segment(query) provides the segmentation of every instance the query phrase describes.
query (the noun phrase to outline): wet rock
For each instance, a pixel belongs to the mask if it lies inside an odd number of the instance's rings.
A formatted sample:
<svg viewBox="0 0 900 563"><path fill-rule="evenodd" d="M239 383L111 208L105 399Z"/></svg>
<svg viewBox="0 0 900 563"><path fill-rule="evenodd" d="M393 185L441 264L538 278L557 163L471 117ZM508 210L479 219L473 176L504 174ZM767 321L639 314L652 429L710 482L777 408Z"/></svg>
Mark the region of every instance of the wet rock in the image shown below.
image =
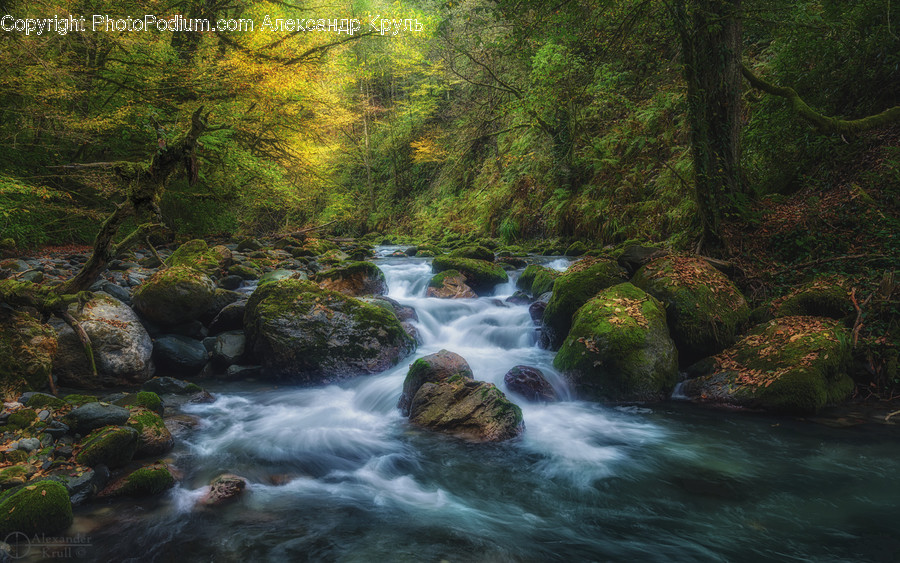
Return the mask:
<svg viewBox="0 0 900 563"><path fill-rule="evenodd" d="M473 380L473 372L465 359L456 353L441 349L439 352L425 356L417 360L411 364L404 381L402 393L398 403L398 407L404 416L408 416L412 400L420 387L425 383L438 383L456 377Z"/></svg>
<svg viewBox="0 0 900 563"><path fill-rule="evenodd" d="M92 373L91 366L80 341L69 325L61 324L58 329L59 348L53 364L53 372L60 384L86 389L95 389L108 386L129 385L142 382L151 377L155 369L152 360L152 343L151 338L131 308L121 301L104 293L96 293L79 312L76 304L69 308L69 312L80 324L91 340L97 372L97 377Z"/></svg>
<svg viewBox="0 0 900 563"><path fill-rule="evenodd" d="M190 376L195 375L205 366L209 358L207 350L200 341L178 335L169 335L157 339L154 344L153 357L159 369L164 372Z"/></svg>
<svg viewBox="0 0 900 563"><path fill-rule="evenodd" d="M114 405L97 402L91 402L73 409L65 418L65 422L76 432L83 435L88 433L95 429L111 425L119 425L123 424L128 420L129 412L126 408Z"/></svg>
<svg viewBox="0 0 900 563"><path fill-rule="evenodd" d="M617 260L618 264L624 268L631 277L639 269L653 260L669 254L665 249L635 245L627 246Z"/></svg>
<svg viewBox="0 0 900 563"><path fill-rule="evenodd" d="M76 460L79 464L93 467L102 464L110 468L118 468L128 463L133 457L139 445L139 434L135 429L128 427L107 426L94 431L82 441L80 452L76 455Z"/></svg>
<svg viewBox="0 0 900 563"><path fill-rule="evenodd" d="M531 298L525 293L521 291L517 291L511 296L504 300L508 303L516 305L527 305L531 302Z"/></svg>
<svg viewBox="0 0 900 563"><path fill-rule="evenodd" d="M197 393L203 389L195 384L190 382L170 377L156 377L143 384L142 390L153 392L159 395L166 394L184 395Z"/></svg>
<svg viewBox="0 0 900 563"><path fill-rule="evenodd" d="M230 474L224 474L216 477L210 481L208 493L198 502L203 506L218 506L234 500L242 494L247 485L247 481L242 477Z"/></svg>
<svg viewBox="0 0 900 563"><path fill-rule="evenodd" d="M445 270L433 276L428 285L426 292L426 297L445 298L474 298L478 296L475 293L466 283L466 277L456 270Z"/></svg>
<svg viewBox="0 0 900 563"><path fill-rule="evenodd" d="M681 388L683 395L696 402L749 407L788 413L813 413L830 404L840 403L848 398L853 389L853 382L846 373L850 357L850 338L847 330L839 322L824 318L799 316L780 318L757 326L733 346L714 357L714 361L691 367L694 375L701 373L704 368L712 372L685 381Z"/></svg>
<svg viewBox="0 0 900 563"><path fill-rule="evenodd" d="M615 401L649 401L667 398L675 386L678 375L677 353L666 324L665 310L659 301L628 282L601 291L577 311L572 328L554 360L554 367L565 374L579 393L590 398Z"/></svg>
<svg viewBox="0 0 900 563"><path fill-rule="evenodd" d="M228 331L239 330L243 328L243 319L246 306L248 300L244 299L228 305L221 309L209 325L209 334L214 335Z"/></svg>
<svg viewBox="0 0 900 563"><path fill-rule="evenodd" d="M504 269L497 264L488 261L468 258L445 256L437 256L432 263L433 272L438 273L449 270L456 270L465 277L467 285L479 296L492 295L496 286L508 282L508 277Z"/></svg>
<svg viewBox="0 0 900 563"><path fill-rule="evenodd" d="M554 402L558 400L558 396L552 386L546 379L543 373L538 369L533 367L520 365L514 367L507 372L504 377L504 382L508 390L518 394L531 401Z"/></svg>
<svg viewBox="0 0 900 563"><path fill-rule="evenodd" d="M457 258L473 259L482 261L493 262L495 258L494 252L482 246L465 246L452 250L449 254L450 257Z"/></svg>
<svg viewBox="0 0 900 563"><path fill-rule="evenodd" d="M137 407L132 409L132 411L126 425L139 433L138 446L135 452L135 456L140 457L158 456L171 450L174 446L174 439L159 414L145 408Z"/></svg>
<svg viewBox="0 0 900 563"><path fill-rule="evenodd" d="M259 286L248 302L244 320L249 349L262 363L264 376L280 379L290 379L314 383L348 376L377 373L391 367L415 348L415 342L403 329L395 315L378 307L332 291L323 289L310 281L283 280Z"/></svg>
<svg viewBox="0 0 900 563"><path fill-rule="evenodd" d="M108 486L98 495L102 498L124 496L137 498L160 495L175 485L176 480L165 463L155 463L138 469L115 481Z"/></svg>
<svg viewBox="0 0 900 563"><path fill-rule="evenodd" d="M424 383L415 394L410 407L410 422L421 427L477 442L495 442L511 439L521 434L524 430L524 426L521 409L507 399L503 393L492 384L459 377L455 377L439 383Z"/></svg>
<svg viewBox="0 0 900 563"><path fill-rule="evenodd" d="M185 267L172 267L158 272L145 281L134 293L133 300L135 309L151 321L162 326L173 326L186 323L198 319L210 310L215 300L215 286L209 277L191 268Z"/></svg>
<svg viewBox="0 0 900 563"><path fill-rule="evenodd" d="M262 376L263 368L257 365L252 366L232 365L226 369L225 377L230 380L240 380L257 378Z"/></svg>
<svg viewBox="0 0 900 563"><path fill-rule="evenodd" d="M355 297L366 295L384 295L387 291L387 285L383 272L372 262L359 261L348 263L336 268L320 272L316 275L315 280L321 287Z"/></svg>
<svg viewBox="0 0 900 563"><path fill-rule="evenodd" d="M236 275L227 275L219 280L218 285L222 288L228 290L234 290L238 289L241 285L244 279L242 276Z"/></svg>
<svg viewBox="0 0 900 563"><path fill-rule="evenodd" d="M555 270L539 265L533 264L526 267L525 269L516 281L517 287L523 291L532 295L537 296L547 292L551 292L555 281L561 273Z"/></svg>
<svg viewBox="0 0 900 563"><path fill-rule="evenodd" d="M239 363L245 354L246 342L246 338L243 331L221 333L217 338L212 353L212 360L217 364L221 366L228 366Z"/></svg>
<svg viewBox="0 0 900 563"><path fill-rule="evenodd" d="M77 506L87 501L96 495L103 488L110 478L110 471L104 466L99 466L95 469L85 468L72 475L72 470L68 469L63 469L55 471L51 474L50 479L58 482L65 486L69 494L72 505Z"/></svg>

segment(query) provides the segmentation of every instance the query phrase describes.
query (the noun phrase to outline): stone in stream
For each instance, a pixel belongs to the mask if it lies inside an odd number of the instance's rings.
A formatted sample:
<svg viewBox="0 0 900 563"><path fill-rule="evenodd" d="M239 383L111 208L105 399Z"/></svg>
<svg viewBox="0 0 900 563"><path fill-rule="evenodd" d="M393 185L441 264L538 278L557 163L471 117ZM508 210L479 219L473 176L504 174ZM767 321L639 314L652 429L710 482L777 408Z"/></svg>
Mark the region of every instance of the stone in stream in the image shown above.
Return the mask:
<svg viewBox="0 0 900 563"><path fill-rule="evenodd" d="M230 474L223 474L216 477L211 480L206 495L197 503L202 506L219 506L235 499L242 494L248 484L245 478Z"/></svg>
<svg viewBox="0 0 900 563"><path fill-rule="evenodd" d="M209 355L202 342L180 335L167 335L157 339L154 345L153 355L154 360L161 371L187 376L195 375L205 366L209 359Z"/></svg>
<svg viewBox="0 0 900 563"><path fill-rule="evenodd" d="M426 292L426 297L458 299L459 298L474 298L478 296L475 293L466 283L466 277L456 270L445 270L433 276L429 282Z"/></svg>
<svg viewBox="0 0 900 563"><path fill-rule="evenodd" d="M395 314L376 306L321 287L310 281L284 280L259 286L252 295L246 307L244 321L248 348L262 364L264 377L316 383L358 375L377 373L391 367L415 349L415 341L404 330Z"/></svg>
<svg viewBox="0 0 900 563"><path fill-rule="evenodd" d="M418 359L411 364L403 384L403 389L397 406L404 416L408 416L412 400L419 388L425 383L438 383L457 376L467 379L473 379L473 373L467 361L461 356L455 353L443 349L438 352Z"/></svg>
<svg viewBox="0 0 900 563"><path fill-rule="evenodd" d="M161 395L166 394L184 395L195 394L204 390L194 383L169 377L156 377L144 383L141 389Z"/></svg>
<svg viewBox="0 0 900 563"><path fill-rule="evenodd" d="M340 292L346 295L357 297L365 295L384 295L387 291L387 286L384 274L373 262L359 261L348 263L332 269L316 273L315 281L323 288Z"/></svg>
<svg viewBox="0 0 900 563"><path fill-rule="evenodd" d="M681 387L681 394L695 402L758 408L772 411L798 414L813 413L830 404L840 403L848 398L854 386L846 371L851 358L850 337L846 328L836 321L824 318L796 316L779 318L757 326L734 345L713 358L691 367L688 372L695 377L684 382Z"/></svg>
<svg viewBox="0 0 900 563"><path fill-rule="evenodd" d="M131 408L131 414L125 425L139 432L138 445L134 455L138 457L158 456L171 450L174 446L174 439L160 415L148 409L140 407Z"/></svg>
<svg viewBox="0 0 900 563"><path fill-rule="evenodd" d="M492 384L468 379L460 376L456 376L439 383L424 383L415 394L410 407L410 422L419 426L476 442L495 442L511 439L521 434L524 430L521 408L508 400L500 390Z"/></svg>
<svg viewBox="0 0 900 563"><path fill-rule="evenodd" d="M113 482L98 494L100 498L124 496L139 498L143 497L160 495L175 485L175 479L168 467L165 463L158 462L133 471Z"/></svg>
<svg viewBox="0 0 900 563"><path fill-rule="evenodd" d="M133 294L134 309L152 322L165 327L179 325L198 319L209 311L216 301L215 285L209 277L192 268L180 266L168 268L157 272L141 284Z"/></svg>
<svg viewBox="0 0 900 563"><path fill-rule="evenodd" d="M508 282L508 276L505 270L498 264L479 259L447 256L437 256L432 263L432 268L435 273L451 270L456 270L465 277L467 285L479 296L485 296L493 294L495 286Z"/></svg>
<svg viewBox="0 0 900 563"><path fill-rule="evenodd" d="M650 262L635 273L632 283L664 303L670 332L678 350L682 366L687 366L702 358L716 353L735 342L737 336L749 319L750 311L746 301L735 285L723 274L701 258L670 255Z"/></svg>
<svg viewBox="0 0 900 563"><path fill-rule="evenodd" d="M520 365L514 367L507 372L504 377L504 382L507 389L524 397L530 401L535 401L554 402L558 400L558 396L553 388L539 369L533 367Z"/></svg>
<svg viewBox="0 0 900 563"><path fill-rule="evenodd" d="M613 401L648 401L665 399L671 394L678 377L677 351L667 329L665 309L659 301L628 282L601 291L577 311L570 331L554 360L554 367L565 374L579 393L589 398Z"/></svg>
<svg viewBox="0 0 900 563"><path fill-rule="evenodd" d="M243 328L243 318L247 302L247 298L228 305L221 309L209 325L209 334L214 335L228 331L239 330Z"/></svg>
<svg viewBox="0 0 900 563"><path fill-rule="evenodd" d="M69 312L80 324L91 340L97 375L93 374L83 346L71 327L65 324L58 325L58 351L53 364L53 372L60 384L85 389L94 389L111 386L131 385L142 382L152 377L155 369L152 359L153 344L149 335L131 308L106 293L98 292L79 310L75 303L69 308Z"/></svg>
<svg viewBox="0 0 900 563"><path fill-rule="evenodd" d="M212 359L217 365L226 367L235 364L239 363L245 354L246 342L246 338L242 330L223 333L217 336L212 353Z"/></svg>
<svg viewBox="0 0 900 563"><path fill-rule="evenodd" d="M625 281L625 272L614 261L598 258L586 258L573 264L554 281L552 295L544 311L542 318L542 327L552 349L559 348L569 333L575 313L589 300L602 290Z"/></svg>

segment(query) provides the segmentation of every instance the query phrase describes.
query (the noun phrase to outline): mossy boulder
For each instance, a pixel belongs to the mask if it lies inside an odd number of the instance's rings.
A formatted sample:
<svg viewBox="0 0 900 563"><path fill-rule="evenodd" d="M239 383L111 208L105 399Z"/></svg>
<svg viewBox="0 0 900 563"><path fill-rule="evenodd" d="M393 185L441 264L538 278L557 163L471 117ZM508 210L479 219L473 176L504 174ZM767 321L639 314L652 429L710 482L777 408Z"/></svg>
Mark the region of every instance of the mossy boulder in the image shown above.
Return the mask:
<svg viewBox="0 0 900 563"><path fill-rule="evenodd" d="M79 464L93 467L102 463L111 469L123 466L129 462L135 454L139 445L140 434L133 428L127 427L108 426L94 431L83 440L75 458Z"/></svg>
<svg viewBox="0 0 900 563"><path fill-rule="evenodd" d="M559 276L561 272L539 265L533 264L527 266L517 280L516 284L518 288L536 297L542 294L553 290L555 281Z"/></svg>
<svg viewBox="0 0 900 563"><path fill-rule="evenodd" d="M576 257L581 256L588 252L588 248L583 242L579 241L575 241L568 246L563 254L568 257Z"/></svg>
<svg viewBox="0 0 900 563"><path fill-rule="evenodd" d="M651 401L667 398L676 384L678 373L677 350L668 332L665 310L660 302L630 283L624 283L602 290L577 311L571 331L554 359L554 366L568 377L576 391L589 398L614 401Z"/></svg>
<svg viewBox="0 0 900 563"><path fill-rule="evenodd" d="M466 258L494 262L495 256L493 252L483 246L464 246L453 250L449 254L449 256L457 258Z"/></svg>
<svg viewBox="0 0 900 563"><path fill-rule="evenodd" d="M58 351L54 359L53 372L60 384L83 389L96 389L104 387L139 384L153 376L155 369L152 359L152 340L135 313L129 306L109 295L98 291L80 310L74 303L69 309L69 313L78 321L89 337L92 344L97 375L94 375L80 339L68 325L62 323L58 330Z"/></svg>
<svg viewBox="0 0 900 563"><path fill-rule="evenodd" d="M37 471L36 467L30 464L22 463L21 464L0 468L0 490L6 490L17 486L26 484Z"/></svg>
<svg viewBox="0 0 900 563"><path fill-rule="evenodd" d="M158 456L171 450L174 446L174 439L171 433L167 428L163 419L156 413L143 407L133 407L125 425L139 432L138 446L134 455L138 457Z"/></svg>
<svg viewBox="0 0 900 563"><path fill-rule="evenodd" d="M207 242L201 239L196 239L187 242L180 246L166 261L167 266L182 266L195 269L210 275L217 275L229 267L232 259L231 253L225 246L218 246L214 248L209 248Z"/></svg>
<svg viewBox="0 0 900 563"><path fill-rule="evenodd" d="M130 415L129 411L125 407L98 402L89 402L71 410L66 416L64 420L76 433L87 434L96 429L114 425L120 425L125 423Z"/></svg>
<svg viewBox="0 0 900 563"><path fill-rule="evenodd" d="M665 303L670 332L678 350L682 365L689 365L704 357L714 354L735 342L737 336L747 323L750 316L750 309L744 297L733 283L722 273L701 258L670 255L658 259L639 269L632 278L632 283Z"/></svg>
<svg viewBox="0 0 900 563"><path fill-rule="evenodd" d="M307 239L303 247L305 249L309 251L316 256L325 254L330 251L339 251L338 245L330 241L319 239Z"/></svg>
<svg viewBox="0 0 900 563"><path fill-rule="evenodd" d="M321 287L312 282L299 280L283 280L258 287L249 300L245 312L244 322L249 348L262 363L264 376L313 383L356 375L377 373L391 367L415 349L415 341L406 333L395 315L381 308Z"/></svg>
<svg viewBox="0 0 900 563"><path fill-rule="evenodd" d="M505 283L509 280L506 271L498 264L483 260L445 256L439 256L433 259L432 267L434 272L438 273L448 270L456 270L465 276L467 285L479 296L492 295L496 285Z"/></svg>
<svg viewBox="0 0 900 563"><path fill-rule="evenodd" d="M140 468L115 481L103 490L99 496L104 497L124 496L137 498L160 495L175 485L176 480L165 463L156 463Z"/></svg>
<svg viewBox="0 0 900 563"><path fill-rule="evenodd" d="M259 279L262 274L260 270L247 262L234 264L227 269L228 274L240 277L243 280L254 280Z"/></svg>
<svg viewBox="0 0 900 563"><path fill-rule="evenodd" d="M191 268L180 266L165 269L156 273L139 286L133 295L134 308L152 322L164 326L172 326L187 323L198 319L210 310L215 302L215 285L208 276Z"/></svg>
<svg viewBox="0 0 900 563"><path fill-rule="evenodd" d="M439 383L454 378L473 379L473 373L467 361L461 356L455 353L443 349L438 352L418 359L411 364L404 381L402 392L398 403L398 407L404 416L408 416L412 400L419 388L425 383Z"/></svg>
<svg viewBox="0 0 900 563"><path fill-rule="evenodd" d="M46 393L35 392L30 394L29 398L25 401L25 405L31 408L36 409L45 407L49 407L55 409L64 407L68 404L62 399Z"/></svg>
<svg viewBox="0 0 900 563"><path fill-rule="evenodd" d="M797 316L779 318L757 326L733 346L713 358L707 368L710 373L684 381L681 392L693 401L728 405L743 406L787 413L813 413L827 405L842 402L848 398L853 389L853 382L846 373L851 355L850 335L848 330L836 321L817 317Z"/></svg>
<svg viewBox="0 0 900 563"><path fill-rule="evenodd" d="M542 319L542 326L551 348L556 349L563 343L572 325L572 319L577 310L602 290L625 281L625 271L610 259L586 258L571 265L567 270L557 277L553 285L553 294L546 306Z"/></svg>
<svg viewBox="0 0 900 563"><path fill-rule="evenodd" d="M447 298L474 298L478 296L475 293L466 283L466 278L458 270L445 270L433 276L429 282L426 292L426 297Z"/></svg>
<svg viewBox="0 0 900 563"><path fill-rule="evenodd" d="M522 412L519 407L507 399L503 392L491 383L470 380L459 375L439 383L424 383L414 395L410 408L410 422L427 429L444 433L475 442L498 442L516 437L524 431Z"/></svg>
<svg viewBox="0 0 900 563"><path fill-rule="evenodd" d="M772 315L777 318L791 316L812 316L825 317L840 320L851 318L855 311L848 288L849 284L844 278L829 276L816 279L792 291L784 297L774 300L771 307Z"/></svg>
<svg viewBox="0 0 900 563"><path fill-rule="evenodd" d="M53 330L28 314L0 307L0 392L4 399L12 400L28 390L41 390L47 386L57 348L57 337Z"/></svg>
<svg viewBox="0 0 900 563"><path fill-rule="evenodd" d="M44 480L9 491L0 496L0 536L5 537L15 531L29 536L37 534L53 534L67 529L73 522L72 506L66 486L54 481Z"/></svg>
<svg viewBox="0 0 900 563"><path fill-rule="evenodd" d="M316 275L315 280L321 287L355 297L366 295L384 295L387 291L387 285L384 274L374 263L365 261L347 263L339 267L320 272Z"/></svg>
<svg viewBox="0 0 900 563"><path fill-rule="evenodd" d="M164 411L163 403L158 394L151 391L140 391L136 393L130 394L114 402L115 405L130 408L141 407L162 415Z"/></svg>

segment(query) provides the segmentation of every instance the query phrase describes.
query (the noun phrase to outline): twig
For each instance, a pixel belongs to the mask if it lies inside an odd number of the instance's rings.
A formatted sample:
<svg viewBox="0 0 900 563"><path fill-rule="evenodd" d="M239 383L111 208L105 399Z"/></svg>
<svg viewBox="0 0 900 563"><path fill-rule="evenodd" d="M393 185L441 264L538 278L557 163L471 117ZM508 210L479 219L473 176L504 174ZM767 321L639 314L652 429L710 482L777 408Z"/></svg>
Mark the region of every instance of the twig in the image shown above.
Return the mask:
<svg viewBox="0 0 900 563"><path fill-rule="evenodd" d="M155 248L152 244L149 235L145 239L145 241L151 251L156 259L160 262L159 268L164 269L168 268L164 261Z"/></svg>
<svg viewBox="0 0 900 563"><path fill-rule="evenodd" d="M874 295L874 292L869 295L861 304L858 303L856 297L856 288L854 287L851 291L850 298L853 305L857 312L852 331L852 346L855 348L857 344L859 332L860 332L864 325L862 321L864 315L863 308L867 305Z"/></svg>

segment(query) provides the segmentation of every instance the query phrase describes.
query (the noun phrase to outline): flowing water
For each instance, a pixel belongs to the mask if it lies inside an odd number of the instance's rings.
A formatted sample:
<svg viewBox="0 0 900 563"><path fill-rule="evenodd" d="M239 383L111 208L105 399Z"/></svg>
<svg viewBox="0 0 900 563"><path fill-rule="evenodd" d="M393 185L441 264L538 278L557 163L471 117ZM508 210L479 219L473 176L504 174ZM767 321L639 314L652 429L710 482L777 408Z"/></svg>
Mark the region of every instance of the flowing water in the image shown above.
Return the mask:
<svg viewBox="0 0 900 563"><path fill-rule="evenodd" d="M91 538L87 559L179 561L287 561L291 560L390 561L892 561L900 558L900 458L897 454L897 434L884 427L833 429L802 421L735 412L710 411L675 402L647 407L612 407L574 400L552 365L553 353L539 349L527 307L504 303L514 284L498 288L497 297L468 300L427 299L423 296L431 271L428 259L385 257L378 261L388 280L390 296L417 309L421 342L416 354L385 373L319 389L246 383L208 386L218 397L216 403L186 407L203 424L180 443L170 460L184 475L179 486L160 499L88 506L77 510L76 528ZM409 362L445 347L466 357L477 378L502 386L503 374L516 364L539 367L565 400L555 404L530 404L511 396L523 409L526 431L520 439L500 444L472 444L412 427L395 409ZM251 482L242 499L222 508L198 510L194 506L209 479L224 472L240 474ZM564 270L568 261L547 259L550 266Z"/></svg>

